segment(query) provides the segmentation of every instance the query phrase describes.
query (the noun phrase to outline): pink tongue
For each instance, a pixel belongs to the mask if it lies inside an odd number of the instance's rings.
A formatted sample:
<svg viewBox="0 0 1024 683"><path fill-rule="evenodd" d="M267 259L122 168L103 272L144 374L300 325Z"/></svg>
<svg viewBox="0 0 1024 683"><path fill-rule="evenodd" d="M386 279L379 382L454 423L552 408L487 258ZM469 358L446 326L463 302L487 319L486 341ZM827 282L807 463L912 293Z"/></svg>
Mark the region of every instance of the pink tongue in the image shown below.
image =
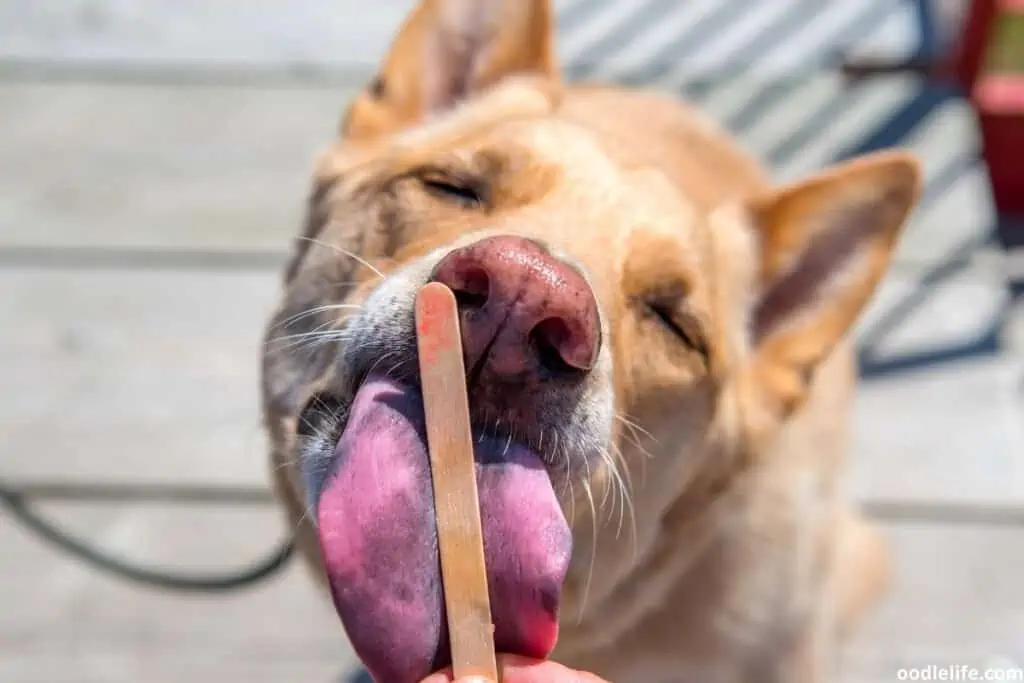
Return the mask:
<svg viewBox="0 0 1024 683"><path fill-rule="evenodd" d="M337 611L356 651L376 683L414 683L449 663L448 640L439 564L431 482L421 398L417 392L381 377L370 377L356 395L346 428L336 448L333 469L324 484L318 504L318 525L322 552ZM522 446L487 440L476 445L477 474L496 650L543 659L552 651L557 637L557 607L571 552L571 536L541 459Z"/></svg>

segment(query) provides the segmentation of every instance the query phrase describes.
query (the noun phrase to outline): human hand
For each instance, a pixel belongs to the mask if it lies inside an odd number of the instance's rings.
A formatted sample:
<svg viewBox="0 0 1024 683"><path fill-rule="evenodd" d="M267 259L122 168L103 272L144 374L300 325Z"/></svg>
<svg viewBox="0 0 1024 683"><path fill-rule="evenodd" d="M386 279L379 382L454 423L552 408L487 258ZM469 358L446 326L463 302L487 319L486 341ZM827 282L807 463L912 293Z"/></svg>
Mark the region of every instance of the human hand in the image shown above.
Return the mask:
<svg viewBox="0 0 1024 683"><path fill-rule="evenodd" d="M576 671L551 661L531 659L514 655L499 655L498 662L502 683L607 683L598 677L589 673ZM495 683L482 678L467 678L454 680L450 668L430 676L420 683Z"/></svg>

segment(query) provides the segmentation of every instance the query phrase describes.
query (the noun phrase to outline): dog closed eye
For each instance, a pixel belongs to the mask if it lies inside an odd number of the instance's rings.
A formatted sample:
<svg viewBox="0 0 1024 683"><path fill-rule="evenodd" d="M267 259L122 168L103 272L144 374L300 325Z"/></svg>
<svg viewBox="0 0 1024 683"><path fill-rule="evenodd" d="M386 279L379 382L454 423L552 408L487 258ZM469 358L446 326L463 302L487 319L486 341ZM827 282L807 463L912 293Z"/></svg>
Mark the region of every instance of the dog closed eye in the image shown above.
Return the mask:
<svg viewBox="0 0 1024 683"><path fill-rule="evenodd" d="M677 339L702 355L707 356L707 350L697 322L693 317L679 311L677 303L659 298L653 298L644 302L645 310L649 317L658 323L660 327L671 334Z"/></svg>
<svg viewBox="0 0 1024 683"><path fill-rule="evenodd" d="M416 175L419 181L430 194L443 200L457 203L468 208L474 208L484 206L484 195L482 184L474 179L457 174L433 169L420 170Z"/></svg>

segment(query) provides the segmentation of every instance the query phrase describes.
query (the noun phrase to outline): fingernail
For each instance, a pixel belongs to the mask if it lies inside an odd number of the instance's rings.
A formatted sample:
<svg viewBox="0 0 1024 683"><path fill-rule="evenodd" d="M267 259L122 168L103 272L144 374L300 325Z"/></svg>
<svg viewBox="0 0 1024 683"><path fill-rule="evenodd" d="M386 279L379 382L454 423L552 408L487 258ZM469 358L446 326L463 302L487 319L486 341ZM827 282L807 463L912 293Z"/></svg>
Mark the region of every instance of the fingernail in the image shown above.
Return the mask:
<svg viewBox="0 0 1024 683"><path fill-rule="evenodd" d="M472 676L459 679L456 683L495 683L487 678L480 676Z"/></svg>

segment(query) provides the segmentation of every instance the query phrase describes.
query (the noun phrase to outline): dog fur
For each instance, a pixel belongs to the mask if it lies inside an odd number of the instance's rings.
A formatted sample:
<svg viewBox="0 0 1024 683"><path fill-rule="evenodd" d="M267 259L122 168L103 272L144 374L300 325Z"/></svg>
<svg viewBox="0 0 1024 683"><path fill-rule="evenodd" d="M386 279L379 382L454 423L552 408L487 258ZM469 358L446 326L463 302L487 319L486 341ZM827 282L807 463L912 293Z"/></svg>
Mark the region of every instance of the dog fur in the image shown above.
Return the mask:
<svg viewBox="0 0 1024 683"><path fill-rule="evenodd" d="M585 272L599 304L604 345L579 398L582 412L558 411L549 434L577 452L584 468L555 474L575 543L561 608L561 635L554 659L619 683L828 680L834 672L841 640L885 590L889 570L885 545L844 496L841 486L855 369L847 334L884 275L903 225L917 198L920 173L913 158L891 151L847 162L793 185L774 188L766 172L713 123L682 103L654 93L563 83L555 61L552 11L545 0L423 0L404 22L379 73L346 111L340 134L317 165L305 228L296 243L281 304L268 326L263 362L263 402L276 488L316 578L322 578L298 423L304 407L317 395L349 392L355 358L409 343L395 319L435 263L452 248L501 232L532 237ZM482 189L477 203L434 191L426 174L438 174L444 188L465 178Z"/></svg>

